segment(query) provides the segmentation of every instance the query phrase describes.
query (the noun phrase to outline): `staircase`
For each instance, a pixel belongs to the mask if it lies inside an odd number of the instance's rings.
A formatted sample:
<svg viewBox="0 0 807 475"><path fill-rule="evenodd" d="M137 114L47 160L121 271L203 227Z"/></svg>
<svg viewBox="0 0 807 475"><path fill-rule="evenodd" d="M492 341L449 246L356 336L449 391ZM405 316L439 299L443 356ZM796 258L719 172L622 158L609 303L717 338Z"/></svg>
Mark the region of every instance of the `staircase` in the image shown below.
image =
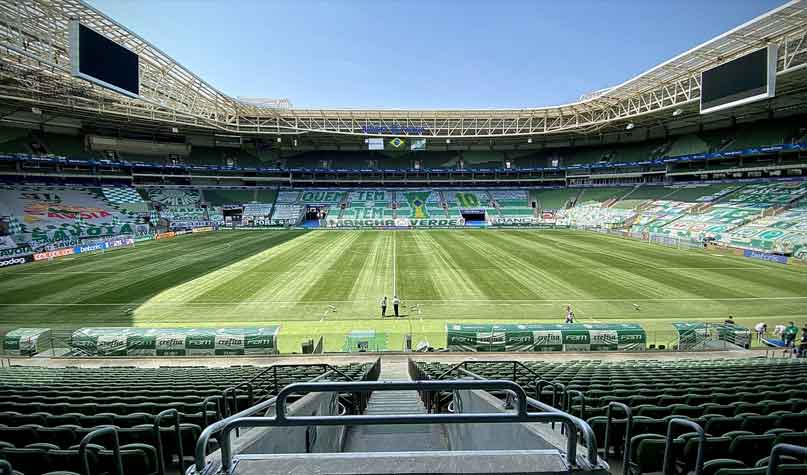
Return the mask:
<svg viewBox="0 0 807 475"><path fill-rule="evenodd" d="M345 438L343 452L371 452L448 450L447 437L442 425L418 424L416 425L373 425L350 427ZM365 415L388 415L425 414L426 410L416 391L377 391L372 393L365 411ZM408 368L406 361L383 363L379 380L396 381L409 381Z"/></svg>

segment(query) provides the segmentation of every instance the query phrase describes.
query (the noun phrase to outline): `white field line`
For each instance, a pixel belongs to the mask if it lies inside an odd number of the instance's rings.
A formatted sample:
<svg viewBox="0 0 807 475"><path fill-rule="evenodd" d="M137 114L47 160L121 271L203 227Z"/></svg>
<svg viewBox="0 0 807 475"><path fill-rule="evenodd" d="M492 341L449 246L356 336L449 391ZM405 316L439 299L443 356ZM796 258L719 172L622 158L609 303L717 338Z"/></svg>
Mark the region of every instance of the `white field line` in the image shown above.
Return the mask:
<svg viewBox="0 0 807 475"><path fill-rule="evenodd" d="M668 302L691 301L705 302L716 301L764 301L807 300L807 296L795 296L791 297L757 297L701 298L617 298L583 299L566 298L562 299L521 299L517 300L497 299L412 299L418 302L427 302L431 305L454 305L464 303L485 303L496 304L551 305L555 303L608 302ZM248 305L283 304L304 305L316 305L338 303L363 303L376 301L374 299L356 299L352 300L321 300L311 301L289 300L268 300L235 302L231 301L215 302L199 302L169 301L153 302L148 305L185 306L195 306ZM98 303L20 303L0 302L0 307L7 306L51 306L55 307L64 306L115 306L140 304L136 302Z"/></svg>
<svg viewBox="0 0 807 475"><path fill-rule="evenodd" d="M658 270L735 270L752 271L754 272L768 270L778 270L774 268L744 267L657 267ZM57 271L38 272L30 272L26 271L18 272L14 272L13 275L40 275L63 274L119 274L119 271ZM275 275L287 272L293 272L292 269L287 271L250 271L251 274L268 274ZM593 270L605 268L612 268L607 266L594 267L590 266L569 266L566 268L581 268ZM226 273L233 273L231 272L243 273L244 270L226 269L219 269L215 272ZM395 259L393 262L393 290L397 290L396 286ZM404 257L417 255L421 256L427 253L421 254L399 254ZM394 251L394 256L398 255Z"/></svg>
<svg viewBox="0 0 807 475"><path fill-rule="evenodd" d="M393 291L393 295L397 297L397 237L397 233L393 230L393 267L392 271L393 285L392 284Z"/></svg>

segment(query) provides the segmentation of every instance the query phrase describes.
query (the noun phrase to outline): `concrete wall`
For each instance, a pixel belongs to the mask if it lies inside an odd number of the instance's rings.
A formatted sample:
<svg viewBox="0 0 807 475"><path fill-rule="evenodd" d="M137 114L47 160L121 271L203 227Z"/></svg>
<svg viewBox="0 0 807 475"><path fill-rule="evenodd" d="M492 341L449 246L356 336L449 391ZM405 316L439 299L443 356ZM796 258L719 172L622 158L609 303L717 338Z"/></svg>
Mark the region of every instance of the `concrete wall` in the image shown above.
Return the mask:
<svg viewBox="0 0 807 475"><path fill-rule="evenodd" d="M332 452L341 452L344 434L344 426L311 426L309 427L284 427L252 428L245 434L242 430L242 435L233 442L233 453L252 454L309 453ZM337 394L332 392L326 393L313 393L309 394L287 407L287 414L293 416L330 416L338 414L337 399ZM268 415L274 415L271 411Z"/></svg>
<svg viewBox="0 0 807 475"><path fill-rule="evenodd" d="M232 455L245 454L282 454L305 453L308 446L308 453L325 453L340 452L344 442L345 430L343 426L314 426L310 427L270 427L241 429L239 437L235 438L235 432L231 433ZM338 414L337 393L310 393L287 407L287 415L300 416L309 416L320 415L329 416ZM218 470L221 466L221 451L218 450L208 455L206 463ZM272 407L265 415L270 416L275 415Z"/></svg>
<svg viewBox="0 0 807 475"><path fill-rule="evenodd" d="M511 423L486 424L446 424L445 428L449 438L449 445L451 450L521 450L556 449L556 445L545 440L539 427L534 427L543 424ZM506 412L502 401L485 391L477 390L462 390L455 393L455 403L458 407L457 412L468 413L487 413Z"/></svg>
<svg viewBox="0 0 807 475"><path fill-rule="evenodd" d="M449 439L450 450L554 450L566 456L567 438L561 431L562 423L549 424L545 423L500 423L498 424L447 424L446 429ZM455 391L455 404L458 408L456 412L467 413L490 413L515 411L504 409L504 402L485 391L475 390ZM592 470L592 473L608 473L607 463L599 458L600 467L590 467L586 460L587 448L581 445L582 436L578 436L577 459L578 468L582 473L584 468Z"/></svg>

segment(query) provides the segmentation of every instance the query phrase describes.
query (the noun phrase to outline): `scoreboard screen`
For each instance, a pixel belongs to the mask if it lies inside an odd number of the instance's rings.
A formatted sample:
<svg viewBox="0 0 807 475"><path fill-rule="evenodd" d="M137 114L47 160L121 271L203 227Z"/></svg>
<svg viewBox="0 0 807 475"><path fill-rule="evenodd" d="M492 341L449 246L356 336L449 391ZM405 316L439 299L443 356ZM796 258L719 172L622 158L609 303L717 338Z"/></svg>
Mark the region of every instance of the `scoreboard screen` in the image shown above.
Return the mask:
<svg viewBox="0 0 807 475"><path fill-rule="evenodd" d="M701 73L701 114L721 110L756 101L773 97L775 92L777 50L774 44Z"/></svg>
<svg viewBox="0 0 807 475"><path fill-rule="evenodd" d="M84 25L80 24L77 20L72 20L70 27L70 45L71 67L73 75L130 96L139 96L139 58L137 54Z"/></svg>

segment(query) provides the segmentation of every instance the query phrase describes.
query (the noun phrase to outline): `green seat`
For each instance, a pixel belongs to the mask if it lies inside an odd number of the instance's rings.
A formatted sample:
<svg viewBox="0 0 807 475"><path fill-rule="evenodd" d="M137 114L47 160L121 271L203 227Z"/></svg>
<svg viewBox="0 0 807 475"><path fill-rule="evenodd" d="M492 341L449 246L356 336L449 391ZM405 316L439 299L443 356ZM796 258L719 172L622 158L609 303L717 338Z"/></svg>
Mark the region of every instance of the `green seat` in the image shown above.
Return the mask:
<svg viewBox="0 0 807 475"><path fill-rule="evenodd" d="M57 427L44 427L36 431L37 434L40 441L56 445L59 448L67 448L76 443L77 443L75 429L68 426L61 426Z"/></svg>
<svg viewBox="0 0 807 475"><path fill-rule="evenodd" d="M66 450L61 449L57 450L50 450L47 454L51 468L59 471L51 473L69 473L84 474L83 462L79 454L78 450ZM96 467L97 463L96 454L90 450L87 455L91 467Z"/></svg>
<svg viewBox="0 0 807 475"><path fill-rule="evenodd" d="M807 432L788 432L784 433L775 434L776 438L774 444L774 446L781 443L785 443L803 447L807 447Z"/></svg>
<svg viewBox="0 0 807 475"><path fill-rule="evenodd" d="M779 427L788 428L794 431L799 432L807 431L807 413L793 413L779 416L775 426Z"/></svg>
<svg viewBox="0 0 807 475"><path fill-rule="evenodd" d="M665 443L665 437L658 434L642 434L632 437L630 442L631 448L630 472L634 474L639 474L656 471L660 471L662 467Z"/></svg>
<svg viewBox="0 0 807 475"><path fill-rule="evenodd" d="M735 411L735 407L730 405L725 405L714 403L710 403L712 404L705 405L704 414L717 414L725 416L730 417L734 416Z"/></svg>
<svg viewBox="0 0 807 475"><path fill-rule="evenodd" d="M704 461L715 459L719 459L728 458L730 446L733 439L726 437L706 437L703 448ZM687 471L694 470L696 464L699 441L698 437L692 437L687 440L683 449L681 460L683 466Z"/></svg>
<svg viewBox="0 0 807 475"><path fill-rule="evenodd" d="M777 416L748 416L743 418L741 430L747 430L758 434L762 434L769 430L777 427Z"/></svg>
<svg viewBox="0 0 807 475"><path fill-rule="evenodd" d="M704 464L703 471L703 475L715 475L720 469L735 468L746 468L746 465L742 462L737 460L731 459L713 459L711 460L707 460Z"/></svg>
<svg viewBox="0 0 807 475"><path fill-rule="evenodd" d="M0 450L0 459L4 459L8 461L16 471L26 474L38 474L48 470L47 460L45 456L47 451L42 449L34 448L4 448Z"/></svg>
<svg viewBox="0 0 807 475"><path fill-rule="evenodd" d="M757 467L753 468L722 468L716 471L715 475L767 475L767 467ZM777 469L776 475L804 475L807 471L807 464L787 464L785 465L780 465Z"/></svg>
<svg viewBox="0 0 807 475"><path fill-rule="evenodd" d="M731 458L742 461L748 466L752 466L756 461L770 453L775 439L774 435L742 435L733 439L730 449Z"/></svg>

